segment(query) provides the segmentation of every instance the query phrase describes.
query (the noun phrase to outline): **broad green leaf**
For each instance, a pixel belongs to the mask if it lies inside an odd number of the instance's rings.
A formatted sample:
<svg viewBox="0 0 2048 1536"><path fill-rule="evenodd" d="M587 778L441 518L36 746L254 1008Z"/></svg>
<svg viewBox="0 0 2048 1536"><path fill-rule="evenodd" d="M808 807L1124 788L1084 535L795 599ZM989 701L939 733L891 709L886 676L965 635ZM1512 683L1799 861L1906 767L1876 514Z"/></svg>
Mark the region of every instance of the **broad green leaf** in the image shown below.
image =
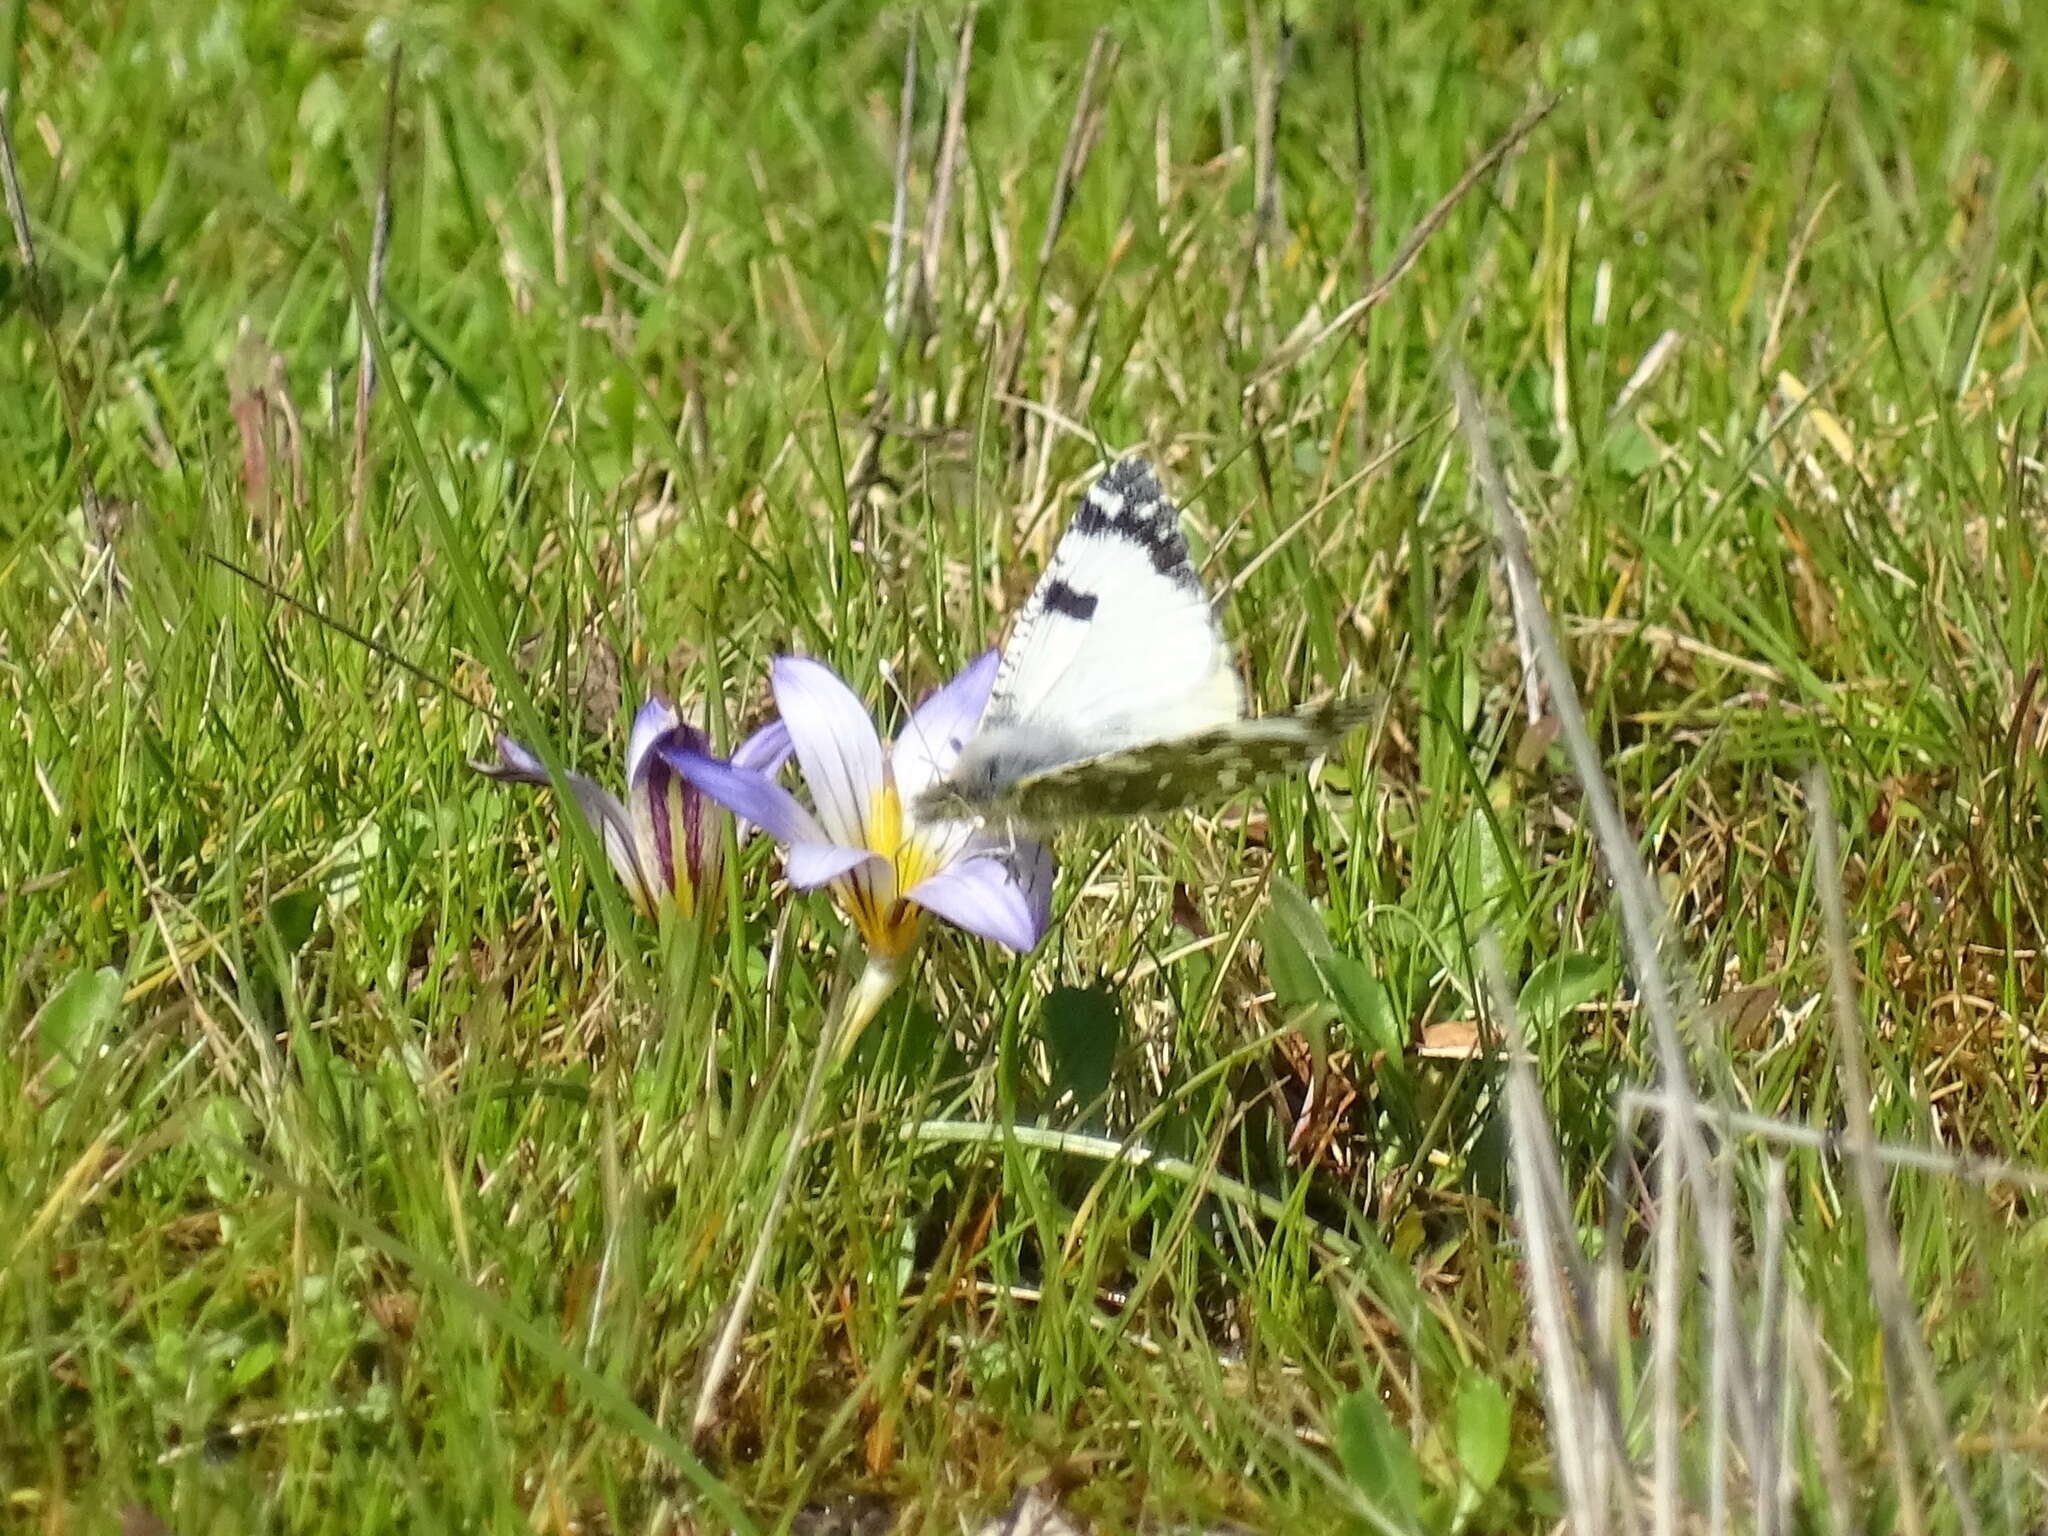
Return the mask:
<svg viewBox="0 0 2048 1536"><path fill-rule="evenodd" d="M301 890L278 898L271 903L268 910L269 919L287 956L296 954L310 939L323 905L323 896L316 890Z"/></svg>
<svg viewBox="0 0 2048 1536"><path fill-rule="evenodd" d="M1069 1092L1076 1106L1084 1108L1098 1100L1107 1089L1114 1061L1123 1039L1123 1017L1114 997L1102 988L1061 986L1049 993L1042 1008L1041 1025L1050 1064L1050 1094L1054 1103Z"/></svg>
<svg viewBox="0 0 2048 1536"><path fill-rule="evenodd" d="M1497 1382L1483 1375L1470 1374L1461 1382L1454 1405L1453 1426L1457 1457L1467 1476L1482 1491L1493 1488L1506 1464L1510 1439L1510 1406L1506 1395Z"/></svg>
<svg viewBox="0 0 2048 1536"><path fill-rule="evenodd" d="M1315 907L1297 887L1276 877L1271 887L1271 906L1262 930L1269 976L1280 1002L1299 1014L1320 1072L1330 1046L1323 1027L1332 1013L1345 1025L1343 1040L1364 1058L1381 1051L1385 1055L1376 1077L1390 1109L1405 1125L1415 1119L1408 1085L1407 1026L1394 1007L1391 992L1362 959L1337 953Z"/></svg>
<svg viewBox="0 0 2048 1536"><path fill-rule="evenodd" d="M1350 1394L1339 1403L1335 1415L1335 1441L1340 1462L1351 1483L1397 1524L1411 1531L1419 1527L1420 1472L1411 1446L1395 1427L1376 1393L1367 1388Z"/></svg>
<svg viewBox="0 0 2048 1536"><path fill-rule="evenodd" d="M1554 955L1539 965L1522 988L1517 1003L1517 1013L1526 1035L1532 1040L1553 1030L1577 1007L1610 989L1614 981L1611 964L1585 952Z"/></svg>
<svg viewBox="0 0 2048 1536"><path fill-rule="evenodd" d="M1659 447L1651 437L1633 424L1624 423L1617 426L1603 442L1600 457L1605 467L1615 474L1631 479L1640 477L1656 467L1660 461Z"/></svg>
<svg viewBox="0 0 2048 1536"><path fill-rule="evenodd" d="M230 1376L230 1385L237 1390L244 1390L259 1380L277 1364L283 1352L275 1340L265 1340L244 1351L235 1359Z"/></svg>
<svg viewBox="0 0 2048 1536"><path fill-rule="evenodd" d="M1261 929L1268 972L1280 1001L1290 1008L1302 1008L1333 1001L1324 979L1323 964L1334 951L1320 916L1303 892L1286 880L1276 877L1271 884L1269 911Z"/></svg>
<svg viewBox="0 0 2048 1536"><path fill-rule="evenodd" d="M1479 925L1490 921L1496 902L1513 887L1508 865L1512 854L1503 845L1495 822L1482 808L1474 807L1452 831L1449 851L1451 872L1458 888L1460 908L1474 933Z"/></svg>
<svg viewBox="0 0 2048 1536"><path fill-rule="evenodd" d="M77 1071L102 1045L107 1027L118 1014L123 991L122 973L108 966L96 969L82 968L75 972L38 1013L35 1023L36 1038L43 1051L52 1059L44 1070L44 1083L53 1089L71 1082Z"/></svg>
<svg viewBox="0 0 2048 1536"><path fill-rule="evenodd" d="M1337 1007L1349 1026L1352 1042L1388 1052L1389 1057L1398 1059L1409 1043L1407 1027L1396 1015L1389 990L1361 959L1334 953L1326 961L1328 981Z"/></svg>

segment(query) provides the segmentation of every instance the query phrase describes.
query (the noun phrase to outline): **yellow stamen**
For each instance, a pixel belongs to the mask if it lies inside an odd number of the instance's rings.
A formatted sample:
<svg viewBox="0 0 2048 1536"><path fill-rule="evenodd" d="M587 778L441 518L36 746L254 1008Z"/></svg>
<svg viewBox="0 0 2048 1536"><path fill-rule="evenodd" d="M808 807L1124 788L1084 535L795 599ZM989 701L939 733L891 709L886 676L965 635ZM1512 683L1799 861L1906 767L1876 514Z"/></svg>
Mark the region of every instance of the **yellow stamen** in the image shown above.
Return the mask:
<svg viewBox="0 0 2048 1536"><path fill-rule="evenodd" d="M893 960L907 954L917 941L923 924L923 911L902 899L902 895L937 868L930 849L913 833L906 838L902 802L892 779L885 779L870 803L863 830L865 846L888 863L887 875L872 872L837 882L841 904L857 926L872 955ZM886 902L876 887L883 881L889 886Z"/></svg>
<svg viewBox="0 0 2048 1536"><path fill-rule="evenodd" d="M903 817L901 801L892 778L885 774L885 781L875 792L866 822L867 846L886 860L895 863L903 837Z"/></svg>

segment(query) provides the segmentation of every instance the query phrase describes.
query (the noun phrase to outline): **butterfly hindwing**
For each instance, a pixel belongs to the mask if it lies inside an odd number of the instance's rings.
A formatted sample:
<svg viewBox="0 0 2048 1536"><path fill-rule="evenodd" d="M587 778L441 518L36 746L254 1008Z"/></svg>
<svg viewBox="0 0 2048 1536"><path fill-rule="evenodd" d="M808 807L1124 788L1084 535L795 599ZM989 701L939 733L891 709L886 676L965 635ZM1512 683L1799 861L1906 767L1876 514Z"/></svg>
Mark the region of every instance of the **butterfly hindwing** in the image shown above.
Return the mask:
<svg viewBox="0 0 2048 1536"><path fill-rule="evenodd" d="M1002 803L1004 811L1028 825L1048 825L1092 817L1136 816L1222 800L1267 779L1295 771L1364 719L1371 705L1363 699L1347 699L1303 707L1293 712L1237 721L1202 732L1070 762L1026 777L1014 785Z"/></svg>

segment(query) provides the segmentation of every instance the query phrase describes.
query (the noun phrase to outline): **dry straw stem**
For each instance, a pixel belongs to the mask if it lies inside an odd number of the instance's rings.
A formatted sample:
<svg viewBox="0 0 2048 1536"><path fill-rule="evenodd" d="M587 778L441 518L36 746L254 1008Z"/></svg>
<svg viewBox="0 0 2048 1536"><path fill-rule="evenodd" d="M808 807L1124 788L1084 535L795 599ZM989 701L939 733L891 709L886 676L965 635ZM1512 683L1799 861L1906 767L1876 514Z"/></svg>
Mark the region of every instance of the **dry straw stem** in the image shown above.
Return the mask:
<svg viewBox="0 0 2048 1536"><path fill-rule="evenodd" d="M1562 100L1561 94L1553 94L1525 112L1495 144L1467 169L1450 191L1413 226L1392 258L1385 273L1362 296L1312 331L1296 330L1253 373L1243 390L1247 395L1279 373L1291 367L1378 305L1413 265L1430 239L1439 231L1457 205L1481 179L1502 163Z"/></svg>
<svg viewBox="0 0 2048 1536"><path fill-rule="evenodd" d="M1108 86L1120 55L1120 47L1106 27L1096 31L1085 64L1056 173L1029 294L1006 347L995 393L1000 400L1014 397L1025 346L1038 311L1046 275L1077 188L1099 136ZM1023 428L1026 404L1013 399L1011 426L1013 450L1021 455L1024 441Z"/></svg>
<svg viewBox="0 0 2048 1536"><path fill-rule="evenodd" d="M1363 1253L1358 1244L1345 1234L1306 1218L1283 1201L1213 1168L1158 1151L1139 1142L1023 1124L997 1124L960 1120L929 1120L904 1127L904 1139L936 1144L1013 1145L1071 1156L1109 1165L1148 1169L1251 1209L1280 1226L1305 1227L1315 1244L1340 1260L1357 1261Z"/></svg>
<svg viewBox="0 0 2048 1536"><path fill-rule="evenodd" d="M919 29L914 22L907 30L898 122L891 219L883 299L884 349L880 360L876 390L876 415L884 414L889 394L894 352L901 330L903 261L914 133Z"/></svg>
<svg viewBox="0 0 2048 1536"><path fill-rule="evenodd" d="M1878 1159L1870 1153L1876 1142L1870 1109L1871 1091L1855 1002L1854 971L1840 877L1839 835L1826 773L1817 767L1807 775L1806 790L1815 828L1816 884L1824 917L1845 1113L1850 1131L1850 1168L1864 1216L1866 1265L1893 1370L1904 1376L1930 1452L1940 1463L1960 1530L1970 1536L1981 1530L1942 1406L1932 1363L1904 1285L1897 1241L1890 1225L1885 1188ZM1901 1407L1893 1401L1891 1418L1902 1441ZM1903 1453L1898 1458L1902 1477L1911 1463Z"/></svg>
<svg viewBox="0 0 2048 1536"><path fill-rule="evenodd" d="M1608 1528L1609 1490L1616 1496L1621 1530L1638 1531L1631 1491L1635 1476L1625 1453L1626 1435L1614 1363L1600 1347L1591 1280L1571 1231L1571 1207L1537 1078L1494 934L1481 935L1480 954L1493 1016L1505 1047L1507 1109L1514 1219L1530 1287L1535 1339L1569 1525L1575 1536L1593 1536Z"/></svg>
<svg viewBox="0 0 2048 1536"><path fill-rule="evenodd" d="M1946 1176L1982 1184L2004 1184L2032 1191L2048 1191L2048 1170L1999 1159L1983 1158L1883 1140L1865 1144L1849 1133L1707 1104L1695 1104L1693 1111L1703 1123L1728 1136L1747 1136L1766 1142L1813 1151L1830 1158L1868 1157L1883 1165ZM1617 1100L1624 1119L1624 1134L1631 1134L1634 1116L1647 1112L1661 1115L1673 1113L1677 1100L1656 1090L1624 1089Z"/></svg>
<svg viewBox="0 0 2048 1536"><path fill-rule="evenodd" d="M1283 5L1280 9L1270 53L1265 44L1265 30L1255 0L1246 0L1246 36L1250 59L1253 102L1252 143L1253 199L1252 225L1246 260L1224 322L1225 333L1240 336L1246 295L1254 290L1260 319L1270 326L1271 312L1268 282L1270 250L1285 219L1277 152L1284 92L1293 57L1293 32Z"/></svg>
<svg viewBox="0 0 2048 1536"><path fill-rule="evenodd" d="M786 1210L821 1094L831 1066L842 1058L845 1045L864 1028L902 979L901 964L871 959L861 971L846 973L851 986L842 986L814 1048L814 1056L789 1129L787 1145L745 1267L704 1368L693 1411L692 1434L701 1437L716 1421L719 1394L734 1362L773 1244ZM859 940L849 932L846 941L849 955L859 951Z"/></svg>
<svg viewBox="0 0 2048 1536"><path fill-rule="evenodd" d="M1790 1396L1783 1381L1786 1284L1784 1273L1785 1234L1787 1223L1785 1158L1774 1153L1767 1162L1765 1186L1765 1223L1760 1248L1759 1310L1755 1346L1760 1394L1759 1417L1762 1423L1761 1455L1752 1468L1751 1501L1758 1536L1774 1536L1789 1516L1790 1483L1781 1488L1781 1468L1790 1458Z"/></svg>
<svg viewBox="0 0 2048 1536"><path fill-rule="evenodd" d="M900 93L889 246L883 293L884 340L865 434L845 474L850 496L876 482L893 399L894 377L915 318L922 311L928 318L940 284L945 236L959 164L978 7L970 6L962 17L956 39L955 65L946 100L946 116L934 165L932 191L922 235L920 259L905 266L910 174L916 105L917 23L913 18L906 44L903 83Z"/></svg>
<svg viewBox="0 0 2048 1536"><path fill-rule="evenodd" d="M954 72L948 92L946 118L934 174L933 192L924 232L922 256L922 275L925 296L934 299L939 291L944 243L959 160L978 8L971 4L963 14L957 39Z"/></svg>
<svg viewBox="0 0 2048 1536"><path fill-rule="evenodd" d="M1366 103L1364 49L1366 15L1362 6L1349 27L1354 149L1354 208L1352 238L1359 252L1361 295L1369 295L1373 288L1372 242L1376 227L1376 211L1372 187L1370 145L1366 122ZM1369 337L1369 308L1358 315L1357 341L1362 349Z"/></svg>
<svg viewBox="0 0 2048 1536"><path fill-rule="evenodd" d="M913 18L907 34L899 107L890 230L883 289L883 341L870 408L868 426L847 472L848 495L854 498L876 478L893 397L894 371L902 348L906 316L911 309L923 269L921 262L910 267L906 295L904 259L915 121L919 23Z"/></svg>
<svg viewBox="0 0 2048 1536"><path fill-rule="evenodd" d="M1277 149L1285 84L1292 63L1294 35L1283 6L1276 25L1275 47L1270 58L1263 58L1259 42L1263 35L1255 7L1248 6L1248 36L1253 44L1257 112L1254 125L1254 250L1261 251L1270 244L1284 217L1281 184L1277 166Z"/></svg>
<svg viewBox="0 0 2048 1536"><path fill-rule="evenodd" d="M1694 1199L1719 1332L1730 1355L1722 1368L1746 1454L1753 1464L1759 1451L1748 1349L1733 1326L1732 1197L1725 1177L1708 1152L1660 943L1663 922L1650 876L1609 786L1568 666L1547 613L1524 527L1509 497L1488 439L1487 425L1465 367L1453 357L1448 367L1479 490L1492 512L1515 605L1523 617L1616 896L1627 949L1652 1026L1664 1089L1674 1100L1669 1153L1681 1178L1671 1180L1664 1199L1673 1203L1681 1182ZM1677 1318L1680 1265L1667 1253L1658 1264L1655 1315L1661 1320ZM1668 1429L1671 1408L1660 1402L1659 1487L1675 1487L1675 1436ZM1659 1507L1659 1532L1675 1529L1676 1513ZM1676 1242L1675 1234L1660 1227L1660 1242Z"/></svg>

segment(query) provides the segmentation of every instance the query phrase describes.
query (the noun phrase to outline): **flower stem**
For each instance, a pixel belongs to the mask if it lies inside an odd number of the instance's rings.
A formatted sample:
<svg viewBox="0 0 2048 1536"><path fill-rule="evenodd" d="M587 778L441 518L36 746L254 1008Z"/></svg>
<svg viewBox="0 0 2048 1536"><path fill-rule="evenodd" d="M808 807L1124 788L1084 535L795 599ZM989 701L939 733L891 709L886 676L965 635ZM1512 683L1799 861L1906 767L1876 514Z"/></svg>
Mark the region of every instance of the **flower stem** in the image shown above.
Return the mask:
<svg viewBox="0 0 2048 1536"><path fill-rule="evenodd" d="M903 961L870 955L862 972L827 1018L801 1095L771 1195L742 1276L704 1370L693 1415L692 1435L702 1435L715 1419L718 1396L734 1362L781 1218L784 1214L828 1070L843 1055L844 1043L852 1039L869 1023L903 977Z"/></svg>

